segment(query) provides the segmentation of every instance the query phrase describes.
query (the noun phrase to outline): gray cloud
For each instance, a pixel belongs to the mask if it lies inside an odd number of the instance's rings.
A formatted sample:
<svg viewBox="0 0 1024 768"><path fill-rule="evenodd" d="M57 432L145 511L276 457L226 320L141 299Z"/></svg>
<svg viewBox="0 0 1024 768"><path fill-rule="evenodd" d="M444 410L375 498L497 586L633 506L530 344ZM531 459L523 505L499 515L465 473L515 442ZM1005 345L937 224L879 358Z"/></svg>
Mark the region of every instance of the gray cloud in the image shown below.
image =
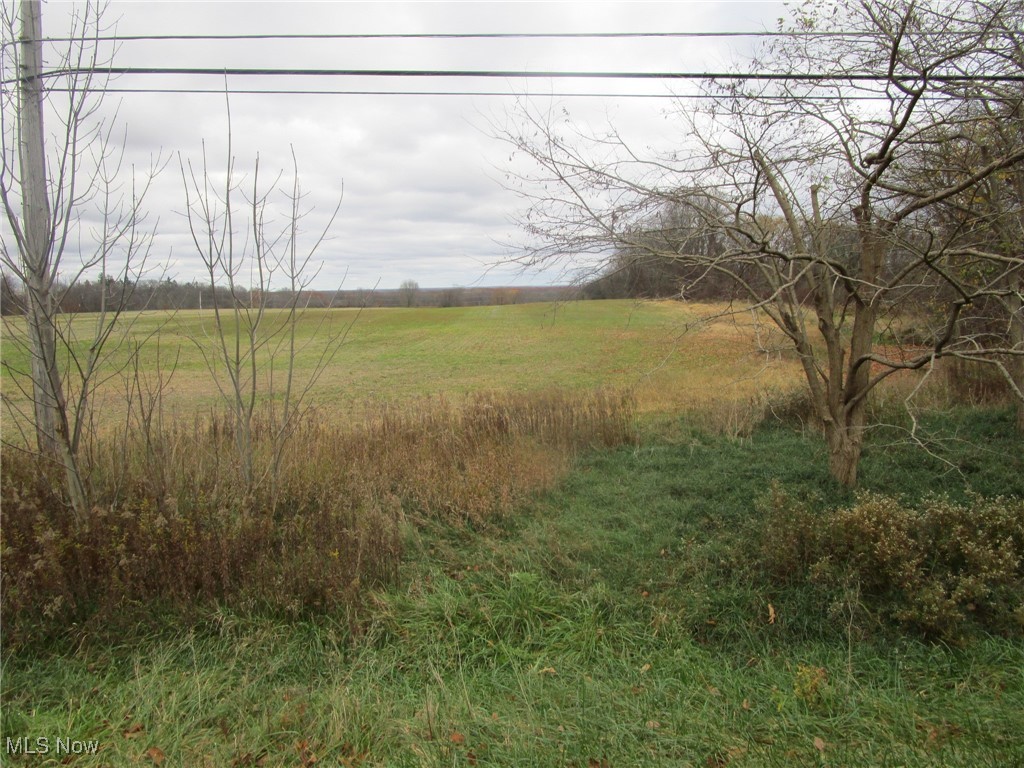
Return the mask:
<svg viewBox="0 0 1024 768"><path fill-rule="evenodd" d="M502 123L511 100L491 97L235 95L230 98L232 151L239 177L251 178L257 153L264 180L283 170L290 179L293 147L310 211L302 225L309 234L321 230L342 194L342 210L320 254L325 264L320 280L328 288L347 274L346 286L394 287L408 277L423 285L541 283L555 278L553 274L523 273L497 264L509 255L501 244L516 235L510 223L520 203L499 181L508 158L507 148L488 134L490 121ZM565 32L769 29L783 12L779 3L679 2L495 3L113 2L109 12L119 34L383 32ZM747 52L744 40L662 40L319 41L123 42L115 57L115 64L145 66L329 67L629 70L716 69ZM185 204L179 159L200 166L204 144L211 167L222 177L227 155L227 111L223 94L110 94L104 108L127 127L126 160L142 168L157 154L170 161L146 200L151 217L160 221L154 256L169 259L171 274L187 280L199 273L199 263L182 214ZM457 81L296 80L231 78L232 87L364 89L512 89L541 97L559 90L634 91L636 83ZM566 101L575 118L602 127L610 120L641 146L664 146L675 140L664 100L591 98ZM114 87L222 88L219 78L121 76ZM59 34L74 3L44 6L44 31Z"/></svg>

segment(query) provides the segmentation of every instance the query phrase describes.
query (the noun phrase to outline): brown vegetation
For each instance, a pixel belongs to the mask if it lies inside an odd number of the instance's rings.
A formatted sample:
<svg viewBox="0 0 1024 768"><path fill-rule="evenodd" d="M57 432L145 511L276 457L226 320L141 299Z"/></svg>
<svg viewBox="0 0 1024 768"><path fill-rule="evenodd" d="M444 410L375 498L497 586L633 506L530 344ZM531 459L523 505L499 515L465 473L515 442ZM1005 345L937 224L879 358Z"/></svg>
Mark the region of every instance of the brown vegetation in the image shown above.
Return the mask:
<svg viewBox="0 0 1024 768"><path fill-rule="evenodd" d="M314 610L353 610L371 586L391 580L398 568L405 524L439 517L456 524L482 524L557 478L578 448L619 444L632 439L632 403L612 393L577 396L549 393L524 396L476 396L457 409L442 400L425 400L416 408L385 408L359 425L341 428L310 413L302 421L280 468L279 481L245 494L227 417L174 423L159 433L134 432L100 440L89 454L89 476L95 502L82 524L67 513L59 472L32 455L9 448L3 454L2 505L2 604L7 642L51 632L73 621L107 622L138 604L148 613L154 603L185 610L222 603L240 610L256 609L298 614ZM257 466L265 466L271 459L257 422L254 432Z"/></svg>
<svg viewBox="0 0 1024 768"><path fill-rule="evenodd" d="M956 640L972 622L994 631L1019 632L1024 620L1024 502L1015 498L969 496L966 503L958 503L944 496L930 495L914 505L885 494L861 493L851 506L823 512L813 501L794 498L777 484L762 505L765 516L760 559L768 573L778 583L810 582L830 592L834 608L855 619L891 620L934 637Z"/></svg>

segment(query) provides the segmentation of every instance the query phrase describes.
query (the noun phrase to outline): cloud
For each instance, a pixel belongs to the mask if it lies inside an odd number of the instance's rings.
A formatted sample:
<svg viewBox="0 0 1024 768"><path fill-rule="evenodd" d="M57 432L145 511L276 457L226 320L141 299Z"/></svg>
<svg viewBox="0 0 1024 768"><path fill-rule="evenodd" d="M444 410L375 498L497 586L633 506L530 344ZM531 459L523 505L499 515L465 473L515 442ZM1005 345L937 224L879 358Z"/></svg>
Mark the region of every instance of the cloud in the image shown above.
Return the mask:
<svg viewBox="0 0 1024 768"><path fill-rule="evenodd" d="M141 169L157 156L170 160L145 201L152 220L160 220L153 257L166 259L179 280L197 276L202 266L188 230L182 167L201 168L204 151L213 176L224 178L230 137L237 179L251 185L258 154L261 178L268 182L281 171L284 185L290 184L294 150L308 212L301 225L311 238L325 227L339 197L342 208L320 253L326 264L320 278L328 288L348 272L347 285L394 287L407 278L426 286L544 282L554 274L520 272L500 264L509 254L501 244L515 237L511 223L521 202L499 183L508 160L508 148L490 135L489 121L503 121L512 100L500 97L231 95L229 128L224 94L130 93L109 95L104 109L126 127L125 160ZM110 9L119 35L160 34L352 33L567 32L764 29L782 14L778 3L685 2L489 3L113 2ZM583 40L536 40L124 41L113 59L121 66L178 67L408 68L524 70L667 70L717 68L743 52L744 40ZM540 96L563 90L631 92L640 87L665 91L663 84L605 81L501 81L241 78L230 78L232 88L456 90L515 90ZM669 147L676 138L663 100L592 98L566 101L574 117L600 131L612 123L641 147ZM224 88L221 77L121 76L112 85L121 88ZM44 7L44 32L59 35L74 5L49 4Z"/></svg>

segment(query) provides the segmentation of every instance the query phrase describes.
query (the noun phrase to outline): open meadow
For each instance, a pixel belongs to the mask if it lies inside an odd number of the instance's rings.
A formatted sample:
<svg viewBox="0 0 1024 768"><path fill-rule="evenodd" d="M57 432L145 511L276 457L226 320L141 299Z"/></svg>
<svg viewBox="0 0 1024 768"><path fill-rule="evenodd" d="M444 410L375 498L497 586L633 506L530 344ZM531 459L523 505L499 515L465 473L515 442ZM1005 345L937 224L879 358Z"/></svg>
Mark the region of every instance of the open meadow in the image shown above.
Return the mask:
<svg viewBox="0 0 1024 768"><path fill-rule="evenodd" d="M589 391L600 387L633 392L642 412L669 412L714 401L742 400L763 389L792 387L798 366L756 346L753 317L749 312L706 321L726 306L620 300L451 308L308 310L297 325L296 377L303 382L311 376L335 337L344 337L343 350L329 360L312 391L309 402L342 417L360 415L384 402L400 405L439 395L456 399L477 392ZM143 375L168 379L163 405L168 414L187 418L222 406L202 350L216 354L214 313L209 309L129 314L104 368L110 373L130 368L130 355L140 343L139 366ZM102 420L114 423L124 400L124 376L115 375L100 390ZM90 340L94 317L85 313L74 318L66 335ZM26 370L27 356L7 344L3 358L14 369ZM261 337L271 337L284 318L284 311L269 310ZM260 381L268 384L272 371L267 348L260 359ZM757 330L766 349L778 341L762 324ZM17 402L24 402L5 372L5 392ZM278 378L288 354L279 348L275 364ZM11 332L19 332L18 320L9 320ZM82 354L88 341L72 344Z"/></svg>
<svg viewBox="0 0 1024 768"><path fill-rule="evenodd" d="M253 478L246 483L236 433L199 351L212 332L208 313L143 314L108 364L156 382L163 375L162 420L125 416L125 380L115 375L98 392L99 428L87 453L96 508L77 529L68 522L53 472L38 479L26 455L4 448L2 550L4 634L0 751L3 765L336 766L1024 766L1024 454L1009 406L957 404L937 375L925 385L915 423L897 407L918 379L898 376L872 404L874 420L857 495L831 480L824 444L807 412L796 362L749 312L703 321L725 306L593 301L492 307L313 312L298 329L296 380L309 380L331 333L348 335L309 393L310 409L277 455L272 417L254 427ZM131 339L147 339L137 365L128 365ZM3 358L14 370L25 365L7 343ZM18 389L5 373L4 393L19 405Z"/></svg>

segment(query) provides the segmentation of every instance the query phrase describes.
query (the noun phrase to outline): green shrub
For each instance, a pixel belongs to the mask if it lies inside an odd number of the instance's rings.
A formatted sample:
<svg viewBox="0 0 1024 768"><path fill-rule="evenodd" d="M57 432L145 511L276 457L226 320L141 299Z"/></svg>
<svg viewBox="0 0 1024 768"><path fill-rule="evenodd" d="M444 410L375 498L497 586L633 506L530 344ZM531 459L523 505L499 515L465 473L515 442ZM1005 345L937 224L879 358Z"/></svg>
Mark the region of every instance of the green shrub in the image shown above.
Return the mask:
<svg viewBox="0 0 1024 768"><path fill-rule="evenodd" d="M854 587L863 607L876 619L892 621L934 637L955 639L971 624L1002 632L1019 633L1024 627L1024 500L970 496L966 503L957 503L944 496L928 496L914 507L895 497L874 493L860 493L851 506L816 514L813 501L794 499L775 485L762 506L766 513L761 552L762 565L772 578L811 582L840 595Z"/></svg>
<svg viewBox="0 0 1024 768"><path fill-rule="evenodd" d="M760 555L762 564L773 580L789 583L803 580L809 567L817 560L820 550L824 524L823 516L812 499L797 499L790 495L778 481L773 481L767 495L756 502L755 506L766 522L759 538L761 545Z"/></svg>

